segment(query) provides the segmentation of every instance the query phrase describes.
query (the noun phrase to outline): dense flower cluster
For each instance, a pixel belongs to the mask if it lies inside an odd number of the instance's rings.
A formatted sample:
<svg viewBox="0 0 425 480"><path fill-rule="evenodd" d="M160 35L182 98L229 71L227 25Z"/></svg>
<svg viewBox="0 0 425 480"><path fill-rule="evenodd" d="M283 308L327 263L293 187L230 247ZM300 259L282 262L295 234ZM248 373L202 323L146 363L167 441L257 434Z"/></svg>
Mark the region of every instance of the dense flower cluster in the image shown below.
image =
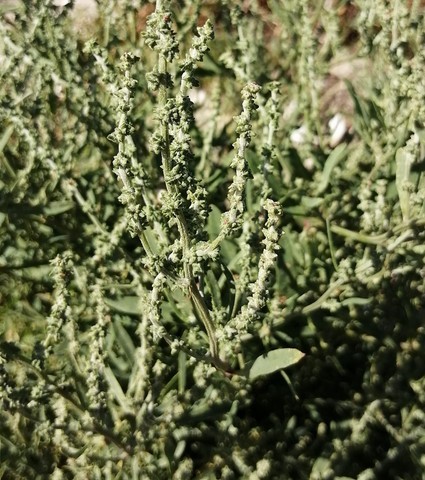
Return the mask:
<svg viewBox="0 0 425 480"><path fill-rule="evenodd" d="M130 480L205 478L254 480L280 478L421 479L425 457L424 439L425 383L423 315L425 310L424 42L425 20L422 1L355 0L351 2L302 0L233 2L100 0L68 1L0 1L0 409L0 477L15 479L119 478Z"/></svg>

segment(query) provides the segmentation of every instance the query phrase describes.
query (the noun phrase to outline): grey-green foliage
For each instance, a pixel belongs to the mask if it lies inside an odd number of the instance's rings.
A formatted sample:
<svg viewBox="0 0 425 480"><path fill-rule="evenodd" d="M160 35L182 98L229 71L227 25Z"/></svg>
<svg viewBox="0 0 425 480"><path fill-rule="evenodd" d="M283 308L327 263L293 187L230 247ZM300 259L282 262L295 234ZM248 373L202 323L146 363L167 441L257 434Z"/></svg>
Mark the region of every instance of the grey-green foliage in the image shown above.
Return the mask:
<svg viewBox="0 0 425 480"><path fill-rule="evenodd" d="M213 2L110 2L88 2L85 15L71 2L11 2L1 5L0 172L0 403L0 478L220 478L390 478L421 479L425 455L424 436L424 261L425 186L424 181L424 12L420 1L363 1ZM344 119L342 136L335 136L327 121L337 113ZM278 369L290 364L293 351L306 358L288 373Z"/></svg>

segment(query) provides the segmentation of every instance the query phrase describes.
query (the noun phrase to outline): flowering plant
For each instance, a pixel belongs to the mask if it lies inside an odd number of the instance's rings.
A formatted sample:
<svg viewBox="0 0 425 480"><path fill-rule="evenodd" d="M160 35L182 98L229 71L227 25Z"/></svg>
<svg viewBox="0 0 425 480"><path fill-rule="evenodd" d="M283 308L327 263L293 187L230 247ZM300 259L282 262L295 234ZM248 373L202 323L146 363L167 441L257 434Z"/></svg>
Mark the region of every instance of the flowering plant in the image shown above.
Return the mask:
<svg viewBox="0 0 425 480"><path fill-rule="evenodd" d="M419 478L423 456L424 367L420 355L424 344L423 245L424 207L423 11L420 2L396 3L389 9L384 1L326 2L319 7L308 0L284 2L190 2L76 1L16 1L0 4L0 69L3 81L0 91L0 321L0 478L174 478L381 478Z"/></svg>

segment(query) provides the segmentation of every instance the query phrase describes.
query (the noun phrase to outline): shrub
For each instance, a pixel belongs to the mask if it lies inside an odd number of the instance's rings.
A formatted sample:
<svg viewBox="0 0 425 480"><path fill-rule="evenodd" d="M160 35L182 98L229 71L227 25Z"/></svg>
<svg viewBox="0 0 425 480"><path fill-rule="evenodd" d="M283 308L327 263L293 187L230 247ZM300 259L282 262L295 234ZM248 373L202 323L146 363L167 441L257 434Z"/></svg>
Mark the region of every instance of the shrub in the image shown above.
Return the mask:
<svg viewBox="0 0 425 480"><path fill-rule="evenodd" d="M421 478L425 460L424 435L424 239L425 209L424 156L424 10L421 2L344 1L232 2L129 2L88 1L16 2L1 3L0 176L0 272L1 478L246 479Z"/></svg>

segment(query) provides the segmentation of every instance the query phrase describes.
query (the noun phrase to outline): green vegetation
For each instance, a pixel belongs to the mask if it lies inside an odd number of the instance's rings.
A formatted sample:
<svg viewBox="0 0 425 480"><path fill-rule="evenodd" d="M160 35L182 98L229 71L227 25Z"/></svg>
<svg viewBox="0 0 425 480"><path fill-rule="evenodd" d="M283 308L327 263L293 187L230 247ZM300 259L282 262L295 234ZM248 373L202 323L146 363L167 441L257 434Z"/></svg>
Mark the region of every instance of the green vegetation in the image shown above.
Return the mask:
<svg viewBox="0 0 425 480"><path fill-rule="evenodd" d="M425 8L422 1L379 0L198 1L32 1L0 0L0 479L223 479L386 479L421 480L425 469L425 157Z"/></svg>

